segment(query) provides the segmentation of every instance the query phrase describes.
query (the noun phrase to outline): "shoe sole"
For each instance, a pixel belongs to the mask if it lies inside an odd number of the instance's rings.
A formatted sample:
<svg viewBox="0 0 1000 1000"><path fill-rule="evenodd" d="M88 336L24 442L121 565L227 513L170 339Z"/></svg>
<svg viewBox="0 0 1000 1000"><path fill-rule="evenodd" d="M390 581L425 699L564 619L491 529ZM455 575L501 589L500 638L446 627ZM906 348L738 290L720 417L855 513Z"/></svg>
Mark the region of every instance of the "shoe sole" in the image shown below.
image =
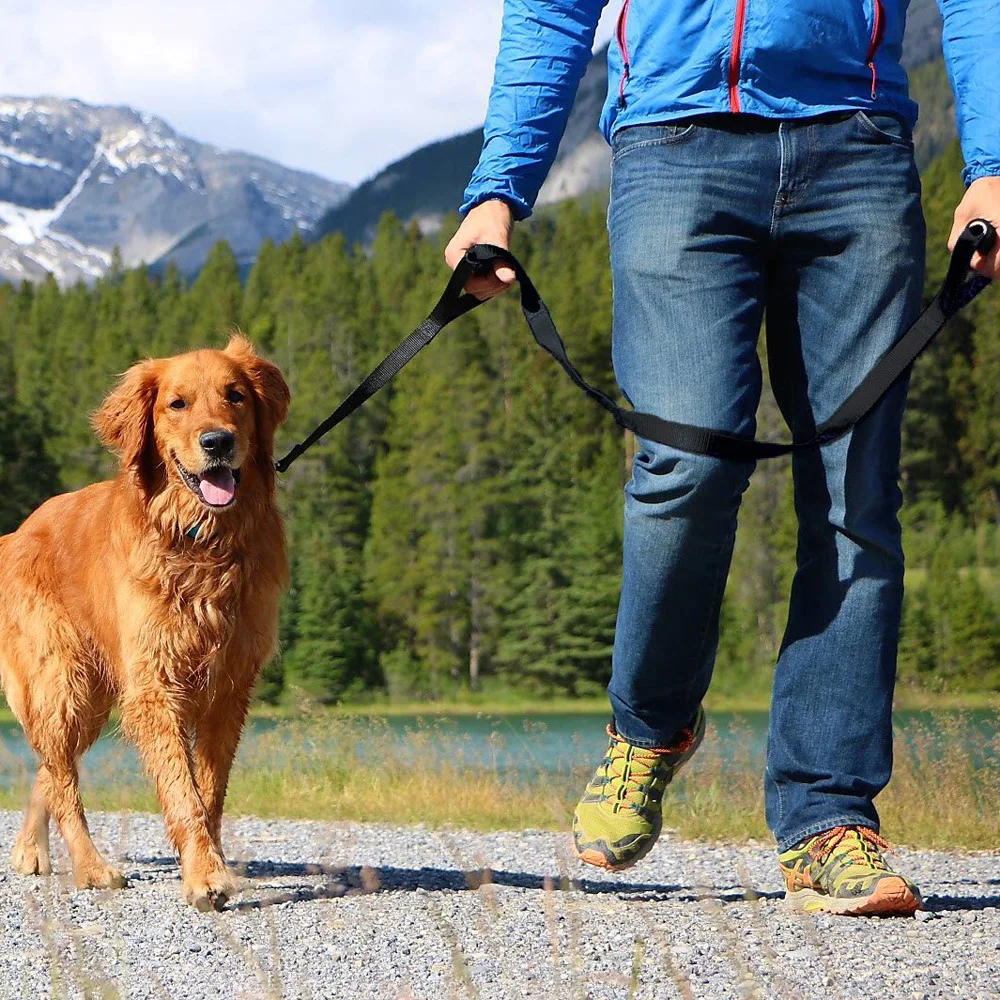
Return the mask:
<svg viewBox="0 0 1000 1000"><path fill-rule="evenodd" d="M619 863L612 861L607 855L598 849L590 848L579 850L576 845L575 838L571 837L574 853L578 860L586 864L609 871L625 871L632 867L648 855L659 838L662 828L662 816L654 829L650 838L635 856L627 861Z"/></svg>
<svg viewBox="0 0 1000 1000"><path fill-rule="evenodd" d="M883 888L884 883L880 883L871 895L852 899L838 899L811 889L803 889L793 892L786 892L786 901L790 908L797 911L812 913L827 913L846 916L910 916L923 907L920 898L903 882L896 886Z"/></svg>
<svg viewBox="0 0 1000 1000"><path fill-rule="evenodd" d="M645 848L634 858L624 863L612 863L605 854L593 849L586 849L582 852L577 850L574 844L574 852L578 860L586 864L609 871L624 871L629 869L645 857L652 848L652 844Z"/></svg>

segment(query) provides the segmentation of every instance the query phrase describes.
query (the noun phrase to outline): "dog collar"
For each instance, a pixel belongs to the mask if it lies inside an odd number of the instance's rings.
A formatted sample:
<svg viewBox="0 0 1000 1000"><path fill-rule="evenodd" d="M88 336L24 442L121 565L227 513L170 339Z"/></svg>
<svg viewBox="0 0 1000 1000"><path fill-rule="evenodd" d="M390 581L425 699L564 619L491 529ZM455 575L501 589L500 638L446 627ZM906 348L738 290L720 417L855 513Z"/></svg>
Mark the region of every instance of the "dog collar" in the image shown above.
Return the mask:
<svg viewBox="0 0 1000 1000"><path fill-rule="evenodd" d="M197 540L198 535L202 526L202 522L195 522L185 531L185 535L193 540Z"/></svg>

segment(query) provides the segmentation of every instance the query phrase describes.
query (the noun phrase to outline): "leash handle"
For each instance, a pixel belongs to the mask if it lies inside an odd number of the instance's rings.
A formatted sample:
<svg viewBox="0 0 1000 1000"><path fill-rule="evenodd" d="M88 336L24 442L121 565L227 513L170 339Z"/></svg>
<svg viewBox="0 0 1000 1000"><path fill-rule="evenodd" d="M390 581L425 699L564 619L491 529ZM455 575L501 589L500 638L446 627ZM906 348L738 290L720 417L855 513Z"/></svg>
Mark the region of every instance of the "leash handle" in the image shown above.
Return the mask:
<svg viewBox="0 0 1000 1000"><path fill-rule="evenodd" d="M990 284L989 278L970 271L972 258L976 252L986 255L997 242L997 232L987 220L975 219L966 226L956 242L945 278L938 292L910 328L882 356L869 373L832 416L817 428L812 438L804 442L802 446L814 444L824 445L840 438L866 415L889 389L910 367L950 319Z"/></svg>
<svg viewBox="0 0 1000 1000"><path fill-rule="evenodd" d="M746 436L664 420L656 415L622 408L610 396L587 382L570 360L552 317L525 269L508 249L481 243L470 248L454 270L443 293L429 316L305 439L274 464L281 474L299 457L395 377L447 325L484 302L463 290L470 276L487 274L497 263L510 267L517 277L522 313L537 343L554 358L578 388L609 413L620 427L632 431L638 436L688 452L737 461L771 458L809 447L825 445L837 439L858 423L910 366L952 316L976 297L991 281L985 276L969 272L974 253L988 254L997 243L997 232L987 220L975 219L963 230L955 245L944 282L934 299L902 337L886 352L838 410L809 437L786 443L759 441Z"/></svg>
<svg viewBox="0 0 1000 1000"><path fill-rule="evenodd" d="M969 223L963 233L968 233L977 240L974 251L984 256L990 253L996 244L997 238L997 232L991 223L983 218L976 218Z"/></svg>
<svg viewBox="0 0 1000 1000"><path fill-rule="evenodd" d="M977 253L985 257L997 243L997 232L990 222L980 217L971 221L956 240L946 276L940 293L952 315L967 304L989 285L991 279L970 271L972 257Z"/></svg>

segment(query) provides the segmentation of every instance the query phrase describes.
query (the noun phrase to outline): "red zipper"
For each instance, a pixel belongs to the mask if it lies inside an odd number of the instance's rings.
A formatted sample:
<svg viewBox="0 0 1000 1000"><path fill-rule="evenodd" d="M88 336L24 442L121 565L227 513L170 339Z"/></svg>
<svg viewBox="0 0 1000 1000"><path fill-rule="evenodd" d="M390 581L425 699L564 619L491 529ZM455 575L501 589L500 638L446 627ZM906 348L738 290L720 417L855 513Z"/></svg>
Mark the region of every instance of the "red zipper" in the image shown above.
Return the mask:
<svg viewBox="0 0 1000 1000"><path fill-rule="evenodd" d="M728 80L730 109L733 114L741 111L740 99L738 89L742 43L745 25L747 0L737 0L736 11L732 40Z"/></svg>
<svg viewBox="0 0 1000 1000"><path fill-rule="evenodd" d="M631 0L625 0L619 14L616 26L615 36L623 61L623 67L619 89L619 107L625 107L625 98L624 94L626 83L630 75L630 62L626 34L628 12Z"/></svg>
<svg viewBox="0 0 1000 1000"><path fill-rule="evenodd" d="M875 64L875 55L882 42L884 33L884 16L882 0L874 0L874 10L872 34L870 47L867 56L867 65L870 70L872 79L871 94L872 101L876 99L877 77L877 72Z"/></svg>

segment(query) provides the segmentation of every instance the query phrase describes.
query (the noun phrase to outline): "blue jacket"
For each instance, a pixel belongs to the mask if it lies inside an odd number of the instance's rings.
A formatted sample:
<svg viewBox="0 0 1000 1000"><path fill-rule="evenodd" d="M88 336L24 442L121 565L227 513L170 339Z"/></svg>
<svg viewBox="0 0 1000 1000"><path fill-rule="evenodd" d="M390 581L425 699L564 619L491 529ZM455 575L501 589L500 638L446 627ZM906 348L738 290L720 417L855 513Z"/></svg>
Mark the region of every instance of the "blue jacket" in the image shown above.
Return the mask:
<svg viewBox="0 0 1000 1000"><path fill-rule="evenodd" d="M624 0L609 54L609 91L600 126L607 139L624 126L675 120L708 112L744 112L772 117L797 118L850 109L895 112L915 124L917 108L908 96L906 73L900 63L907 0ZM484 200L499 197L509 201L519 219L528 216L554 158L579 84L591 55L597 23L607 0L505 0L502 32L481 157L465 195L462 213ZM944 51L956 99L956 113L965 162L964 181L1000 174L1000 0L938 0L944 19Z"/></svg>

